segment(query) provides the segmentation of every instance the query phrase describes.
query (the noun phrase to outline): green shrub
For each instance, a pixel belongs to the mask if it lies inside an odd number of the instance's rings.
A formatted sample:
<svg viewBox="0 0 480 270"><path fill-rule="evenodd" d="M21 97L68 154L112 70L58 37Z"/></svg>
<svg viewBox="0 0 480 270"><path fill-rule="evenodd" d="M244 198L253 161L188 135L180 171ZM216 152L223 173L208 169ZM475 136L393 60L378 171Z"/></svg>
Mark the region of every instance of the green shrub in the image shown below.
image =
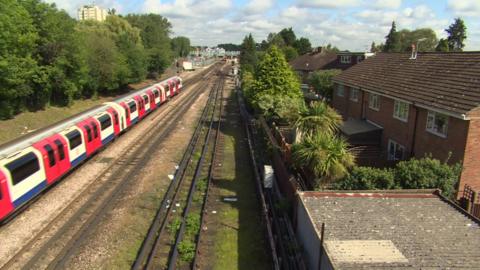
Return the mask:
<svg viewBox="0 0 480 270"><path fill-rule="evenodd" d="M450 197L454 195L460 174L462 168L460 164L450 165L430 157L426 157L421 159L413 159L406 161L402 161L398 163L394 171L395 179L402 188L409 189L439 188L445 196Z"/></svg>
<svg viewBox="0 0 480 270"><path fill-rule="evenodd" d="M198 233L198 232L200 228L200 215L198 214L189 214L186 219L186 234L192 236Z"/></svg>
<svg viewBox="0 0 480 270"><path fill-rule="evenodd" d="M367 167L354 167L348 176L339 181L333 184L335 189L348 190L364 190L387 189L394 189L397 185L395 184L393 171L389 169L383 169Z"/></svg>
<svg viewBox="0 0 480 270"><path fill-rule="evenodd" d="M181 260L185 262L192 262L193 259L195 255L195 244L192 242L188 240L184 240L179 243L178 249L180 257Z"/></svg>
<svg viewBox="0 0 480 270"><path fill-rule="evenodd" d="M446 163L430 157L426 157L421 159L417 159L413 158L407 161L402 161L397 164L395 168L391 169L383 169L367 167L354 167L351 171L349 175L338 181L333 184L332 188L342 190L364 190L387 189L432 189L437 188L441 190L443 195L450 197L454 196L458 184L458 180L462 169L461 164L450 165Z"/></svg>

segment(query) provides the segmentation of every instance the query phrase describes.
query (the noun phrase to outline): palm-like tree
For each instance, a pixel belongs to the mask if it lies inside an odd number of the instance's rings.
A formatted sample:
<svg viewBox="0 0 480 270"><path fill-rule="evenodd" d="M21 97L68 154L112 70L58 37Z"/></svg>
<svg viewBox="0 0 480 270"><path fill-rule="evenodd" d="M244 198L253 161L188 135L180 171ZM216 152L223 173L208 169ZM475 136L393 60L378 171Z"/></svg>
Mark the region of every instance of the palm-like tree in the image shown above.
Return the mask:
<svg viewBox="0 0 480 270"><path fill-rule="evenodd" d="M342 119L340 115L332 108L328 104L324 102L313 102L310 106L305 109L295 123L295 125L300 134L302 134L306 136L310 136L319 133L324 133L333 134L338 128L342 124ZM298 138L302 137L299 134Z"/></svg>
<svg viewBox="0 0 480 270"><path fill-rule="evenodd" d="M343 138L337 137L331 134L322 132L319 132L312 135L305 136L301 142L292 146L292 159L296 167L306 167L313 173L316 179L315 184L317 187L321 187L333 181L341 178L348 174L348 168L352 167L355 163L355 157L348 149L348 144Z"/></svg>

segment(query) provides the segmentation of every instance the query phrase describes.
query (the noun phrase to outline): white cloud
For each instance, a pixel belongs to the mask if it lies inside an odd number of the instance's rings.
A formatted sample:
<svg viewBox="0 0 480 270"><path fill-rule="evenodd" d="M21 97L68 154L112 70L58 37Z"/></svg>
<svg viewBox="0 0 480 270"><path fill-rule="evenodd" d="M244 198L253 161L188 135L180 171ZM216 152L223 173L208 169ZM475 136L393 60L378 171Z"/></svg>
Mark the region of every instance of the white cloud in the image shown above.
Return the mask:
<svg viewBox="0 0 480 270"><path fill-rule="evenodd" d="M375 8L382 9L384 8L389 9L395 9L400 7L402 2L402 0L377 0L372 3L369 1L366 2L367 6L370 5L371 5Z"/></svg>
<svg viewBox="0 0 480 270"><path fill-rule="evenodd" d="M269 10L274 4L274 0L264 0L260 1L252 0L245 6L244 11L245 13L250 14L256 14L265 12Z"/></svg>
<svg viewBox="0 0 480 270"><path fill-rule="evenodd" d="M449 0L448 3L448 8L452 10L455 14L460 16L475 17L480 17L480 1L478 0Z"/></svg>
<svg viewBox="0 0 480 270"><path fill-rule="evenodd" d="M360 0L299 0L298 2L301 7L320 8L339 8L352 7L356 6L360 4Z"/></svg>

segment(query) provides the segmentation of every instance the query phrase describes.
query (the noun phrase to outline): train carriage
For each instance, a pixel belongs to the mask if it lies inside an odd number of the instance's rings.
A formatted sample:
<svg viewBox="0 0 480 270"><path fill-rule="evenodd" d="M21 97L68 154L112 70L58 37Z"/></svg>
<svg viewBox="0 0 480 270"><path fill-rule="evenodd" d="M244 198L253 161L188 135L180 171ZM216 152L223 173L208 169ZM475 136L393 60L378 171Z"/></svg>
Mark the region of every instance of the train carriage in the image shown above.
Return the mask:
<svg viewBox="0 0 480 270"><path fill-rule="evenodd" d="M31 146L1 160L0 161L0 169L6 180L8 190L9 190L10 199L14 208L17 208L24 204L37 195L47 186L46 176L41 152Z"/></svg>
<svg viewBox="0 0 480 270"><path fill-rule="evenodd" d="M177 77L156 84L146 89L141 90L118 99L93 108L55 124L37 131L8 143L0 146L0 222L45 189L99 150L132 125L145 117L148 112L152 111L179 92L182 87L181 78Z"/></svg>

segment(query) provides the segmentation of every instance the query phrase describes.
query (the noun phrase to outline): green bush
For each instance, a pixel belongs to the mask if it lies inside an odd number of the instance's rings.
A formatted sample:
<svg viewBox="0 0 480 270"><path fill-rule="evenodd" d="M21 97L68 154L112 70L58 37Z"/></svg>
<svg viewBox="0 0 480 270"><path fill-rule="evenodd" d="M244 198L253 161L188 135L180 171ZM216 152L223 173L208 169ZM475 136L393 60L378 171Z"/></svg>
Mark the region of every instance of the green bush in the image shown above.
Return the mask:
<svg viewBox="0 0 480 270"><path fill-rule="evenodd" d="M192 242L188 240L183 240L183 241L179 243L178 250L179 251L180 259L185 262L192 262L193 259L195 255L195 244Z"/></svg>
<svg viewBox="0 0 480 270"><path fill-rule="evenodd" d="M409 189L439 188L445 196L449 197L454 195L460 174L462 169L460 164L449 165L431 157L427 157L420 159L413 159L406 161L402 161L398 163L394 171L395 179L402 188Z"/></svg>
<svg viewBox="0 0 480 270"><path fill-rule="evenodd" d="M367 167L354 167L351 171L349 175L338 181L333 184L332 188L342 190L364 190L387 189L432 189L437 188L441 190L443 195L450 197L454 196L462 168L460 164L450 165L446 163L430 157L426 157L421 159L411 159L407 161L402 161L397 164L395 168L391 169L383 169Z"/></svg>
<svg viewBox="0 0 480 270"><path fill-rule="evenodd" d="M397 187L394 180L394 174L392 170L388 169L383 169L367 167L354 167L348 176L339 181L334 184L334 189L349 190L364 190L387 189L392 189Z"/></svg>
<svg viewBox="0 0 480 270"><path fill-rule="evenodd" d="M198 214L189 214L186 219L186 234L190 236L197 234L200 228L200 215Z"/></svg>

